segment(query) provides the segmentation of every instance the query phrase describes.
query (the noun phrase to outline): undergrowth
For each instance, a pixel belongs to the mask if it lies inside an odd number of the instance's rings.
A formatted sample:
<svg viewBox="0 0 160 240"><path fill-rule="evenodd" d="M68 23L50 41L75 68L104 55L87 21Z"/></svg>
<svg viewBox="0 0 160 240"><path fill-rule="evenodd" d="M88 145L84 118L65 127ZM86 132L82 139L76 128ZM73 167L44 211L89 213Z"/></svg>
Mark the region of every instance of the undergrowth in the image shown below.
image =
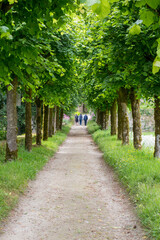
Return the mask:
<svg viewBox="0 0 160 240"><path fill-rule="evenodd" d="M69 131L70 127L68 126L64 126L62 131L58 131L52 138L48 138L48 141L43 141L42 146L36 147L38 146L33 146L32 152L26 151L24 147L23 141L20 141L18 152L18 159L15 161L4 163L5 153L5 144L3 141L0 146L0 203L0 221L4 220L8 214L10 210L14 207L18 200L19 196L23 193L27 186L29 180L31 180L35 178L38 171L41 170L46 163L54 154L57 150L59 145L65 140L66 136Z"/></svg>
<svg viewBox="0 0 160 240"><path fill-rule="evenodd" d="M108 130L98 130L92 135L94 140L98 145L100 149L104 154L104 158L106 162L114 168L118 175L121 181L126 187L130 194L137 207L137 211L140 218L143 224L151 237L151 239L160 240L160 160L153 158L153 152L146 148L142 150L135 150L132 144L128 146L122 146L121 141L117 141L117 136L111 136ZM95 126L95 122L92 127Z"/></svg>
<svg viewBox="0 0 160 240"><path fill-rule="evenodd" d="M89 122L88 120L87 128L89 133L91 134L100 129L100 126L96 124L96 122L91 120Z"/></svg>

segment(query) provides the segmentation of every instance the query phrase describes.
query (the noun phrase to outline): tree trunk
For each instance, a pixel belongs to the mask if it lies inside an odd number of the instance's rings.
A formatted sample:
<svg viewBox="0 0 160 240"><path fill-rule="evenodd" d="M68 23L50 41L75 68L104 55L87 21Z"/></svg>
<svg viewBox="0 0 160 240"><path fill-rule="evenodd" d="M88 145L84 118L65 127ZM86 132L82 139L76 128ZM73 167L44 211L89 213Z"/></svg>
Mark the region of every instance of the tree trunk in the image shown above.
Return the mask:
<svg viewBox="0 0 160 240"><path fill-rule="evenodd" d="M136 97L134 89L131 89L131 93L130 96L132 109L133 125L133 138L134 148L137 149L141 149L142 147L141 143L142 139L141 123L140 114L140 100L136 98Z"/></svg>
<svg viewBox="0 0 160 240"><path fill-rule="evenodd" d="M59 116L59 106L57 106L56 117L56 130L59 130L59 123L60 125Z"/></svg>
<svg viewBox="0 0 160 240"><path fill-rule="evenodd" d="M117 128L116 123L116 100L115 100L112 105L111 108L111 135L116 135L116 126Z"/></svg>
<svg viewBox="0 0 160 240"><path fill-rule="evenodd" d="M52 137L53 131L53 108L49 108L49 137Z"/></svg>
<svg viewBox="0 0 160 240"><path fill-rule="evenodd" d="M60 130L62 130L63 117L63 111L64 113L63 108L61 108L60 117Z"/></svg>
<svg viewBox="0 0 160 240"><path fill-rule="evenodd" d="M48 111L49 113L48 108L49 110L48 105L46 106L47 105L43 105L43 139L44 141L48 139L48 114L49 116Z"/></svg>
<svg viewBox="0 0 160 240"><path fill-rule="evenodd" d="M155 144L154 153L154 157L159 158L160 158L160 100L156 95L155 98L155 106L154 111L155 127Z"/></svg>
<svg viewBox="0 0 160 240"><path fill-rule="evenodd" d="M57 123L56 125L57 113L57 106L55 106L54 109L54 122L53 126L54 128L53 133L55 134L57 129L56 128Z"/></svg>
<svg viewBox="0 0 160 240"><path fill-rule="evenodd" d="M16 101L17 89L18 83L17 78L13 78L15 79L12 81L13 88L12 90L8 90L7 88L7 129L6 148L6 161L11 161L17 158L18 147L17 146L17 116Z"/></svg>
<svg viewBox="0 0 160 240"><path fill-rule="evenodd" d="M118 133L117 138L118 140L122 140L122 110L120 96L118 98Z"/></svg>
<svg viewBox="0 0 160 240"><path fill-rule="evenodd" d="M106 128L106 111L103 111L102 114L103 121L102 128L104 131Z"/></svg>
<svg viewBox="0 0 160 240"><path fill-rule="evenodd" d="M109 110L107 108L106 113L106 129L108 129L109 125Z"/></svg>
<svg viewBox="0 0 160 240"><path fill-rule="evenodd" d="M97 124L101 126L101 129L105 130L106 128L106 111L104 111L98 110L97 113Z"/></svg>
<svg viewBox="0 0 160 240"><path fill-rule="evenodd" d="M101 110L97 109L96 116L96 122L99 126L100 124L100 111Z"/></svg>
<svg viewBox="0 0 160 240"><path fill-rule="evenodd" d="M122 116L122 144L124 145L128 145L129 143L129 122L127 110L127 95L128 97L127 90L125 88L121 88L119 91L120 100L121 100Z"/></svg>
<svg viewBox="0 0 160 240"><path fill-rule="evenodd" d="M36 143L37 145L41 145L42 134L41 130L42 126L42 115L41 110L42 102L38 97L36 100Z"/></svg>
<svg viewBox="0 0 160 240"><path fill-rule="evenodd" d="M30 101L28 103L26 100L25 109L25 149L29 151L29 153L32 149L32 123L31 125L32 117L31 106L31 102L30 102L32 98L32 91L30 87L27 91L26 89L27 98L28 97Z"/></svg>

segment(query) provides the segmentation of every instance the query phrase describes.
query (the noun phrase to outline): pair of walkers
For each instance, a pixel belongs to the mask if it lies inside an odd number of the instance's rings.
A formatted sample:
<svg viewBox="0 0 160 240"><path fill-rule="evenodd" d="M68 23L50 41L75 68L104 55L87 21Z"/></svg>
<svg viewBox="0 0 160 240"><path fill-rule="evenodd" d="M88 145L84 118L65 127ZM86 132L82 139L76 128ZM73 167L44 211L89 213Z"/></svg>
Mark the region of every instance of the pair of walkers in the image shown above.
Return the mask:
<svg viewBox="0 0 160 240"><path fill-rule="evenodd" d="M75 122L77 126L79 120L80 125L82 125L82 120L84 120L85 127L87 124L88 117L85 113L84 118L81 113L78 117L77 113L75 116Z"/></svg>

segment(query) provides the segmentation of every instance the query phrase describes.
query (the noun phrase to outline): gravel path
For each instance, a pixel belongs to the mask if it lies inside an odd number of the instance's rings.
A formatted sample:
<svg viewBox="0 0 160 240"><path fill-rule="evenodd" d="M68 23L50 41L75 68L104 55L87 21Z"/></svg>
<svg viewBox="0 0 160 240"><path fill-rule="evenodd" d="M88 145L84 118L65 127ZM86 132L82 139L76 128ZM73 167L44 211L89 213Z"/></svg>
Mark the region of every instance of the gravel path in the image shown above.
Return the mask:
<svg viewBox="0 0 160 240"><path fill-rule="evenodd" d="M3 227L4 232L0 237L1 240L90 240L141 240L146 238L144 233L135 214L135 210L124 191L121 187L111 169L105 164L101 154L83 126L73 126L67 139L56 154L38 175L36 181L31 181L26 192L21 198L17 208L12 212L7 224Z"/></svg>

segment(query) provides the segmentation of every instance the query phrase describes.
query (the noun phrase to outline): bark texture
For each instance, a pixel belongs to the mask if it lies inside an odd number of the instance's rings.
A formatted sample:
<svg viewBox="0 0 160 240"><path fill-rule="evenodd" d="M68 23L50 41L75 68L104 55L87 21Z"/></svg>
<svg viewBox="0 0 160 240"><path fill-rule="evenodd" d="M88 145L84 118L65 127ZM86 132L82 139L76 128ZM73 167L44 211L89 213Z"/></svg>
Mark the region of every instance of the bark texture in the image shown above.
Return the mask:
<svg viewBox="0 0 160 240"><path fill-rule="evenodd" d="M111 135L116 135L116 127L117 129L116 120L116 100L115 100L112 105L111 110Z"/></svg>
<svg viewBox="0 0 160 240"><path fill-rule="evenodd" d="M100 124L100 113L99 115L100 111L101 110L97 109L96 116L96 122L99 126Z"/></svg>
<svg viewBox="0 0 160 240"><path fill-rule="evenodd" d="M101 126L101 129L104 129L102 130L106 129L106 111L102 111L98 109L97 112L96 116L97 114L97 124Z"/></svg>
<svg viewBox="0 0 160 240"><path fill-rule="evenodd" d="M44 141L48 139L48 124L49 120L48 122L49 110L48 105L46 106L47 105L43 105L43 139Z"/></svg>
<svg viewBox="0 0 160 240"><path fill-rule="evenodd" d="M31 122L32 118L31 106L31 102L29 101L27 102L26 100L25 107L25 149L29 151L29 153L32 149L32 126ZM30 89L26 90L26 93L30 101L32 98L32 90L29 88Z"/></svg>
<svg viewBox="0 0 160 240"><path fill-rule="evenodd" d="M56 125L57 113L57 106L55 106L54 109L54 122L53 126L54 130L53 128L53 133L55 134L57 129L56 128L57 123Z"/></svg>
<svg viewBox="0 0 160 240"><path fill-rule="evenodd" d="M49 137L52 137L53 133L53 108L49 108Z"/></svg>
<svg viewBox="0 0 160 240"><path fill-rule="evenodd" d="M129 143L129 122L127 110L127 104L128 92L125 88L121 88L119 91L120 101L121 101L122 115L122 144L124 145L128 145Z"/></svg>
<svg viewBox="0 0 160 240"><path fill-rule="evenodd" d="M106 111L103 111L102 114L102 129L105 130L106 128Z"/></svg>
<svg viewBox="0 0 160 240"><path fill-rule="evenodd" d="M42 133L41 131L42 127L42 114L41 112L42 102L38 97L36 100L36 143L37 145L41 145Z"/></svg>
<svg viewBox="0 0 160 240"><path fill-rule="evenodd" d="M159 158L160 158L160 100L156 95L155 100L155 107L154 111L155 127L155 144L154 153L154 157Z"/></svg>
<svg viewBox="0 0 160 240"><path fill-rule="evenodd" d="M59 108L59 106L57 106L56 117L56 130L57 130L61 129L59 128L60 124L59 111L60 113Z"/></svg>
<svg viewBox="0 0 160 240"><path fill-rule="evenodd" d="M106 113L106 128L104 129L108 129L109 125L109 110L107 108Z"/></svg>
<svg viewBox="0 0 160 240"><path fill-rule="evenodd" d="M134 89L131 89L131 93L130 96L132 109L133 125L133 138L134 148L137 149L141 149L142 147L141 143L142 141L142 134L141 125L140 106L140 101L137 97L135 93Z"/></svg>
<svg viewBox="0 0 160 240"><path fill-rule="evenodd" d="M62 130L63 117L63 111L64 113L63 108L61 108L60 115L60 130Z"/></svg>
<svg viewBox="0 0 160 240"><path fill-rule="evenodd" d="M13 89L9 91L7 88L7 129L6 148L6 161L11 161L17 158L18 149L17 144L17 112L16 105L17 89L18 83L17 78L14 78L14 80L12 82Z"/></svg>
<svg viewBox="0 0 160 240"><path fill-rule="evenodd" d="M122 140L122 109L121 105L120 96L118 98L118 133L117 138L118 140Z"/></svg>

